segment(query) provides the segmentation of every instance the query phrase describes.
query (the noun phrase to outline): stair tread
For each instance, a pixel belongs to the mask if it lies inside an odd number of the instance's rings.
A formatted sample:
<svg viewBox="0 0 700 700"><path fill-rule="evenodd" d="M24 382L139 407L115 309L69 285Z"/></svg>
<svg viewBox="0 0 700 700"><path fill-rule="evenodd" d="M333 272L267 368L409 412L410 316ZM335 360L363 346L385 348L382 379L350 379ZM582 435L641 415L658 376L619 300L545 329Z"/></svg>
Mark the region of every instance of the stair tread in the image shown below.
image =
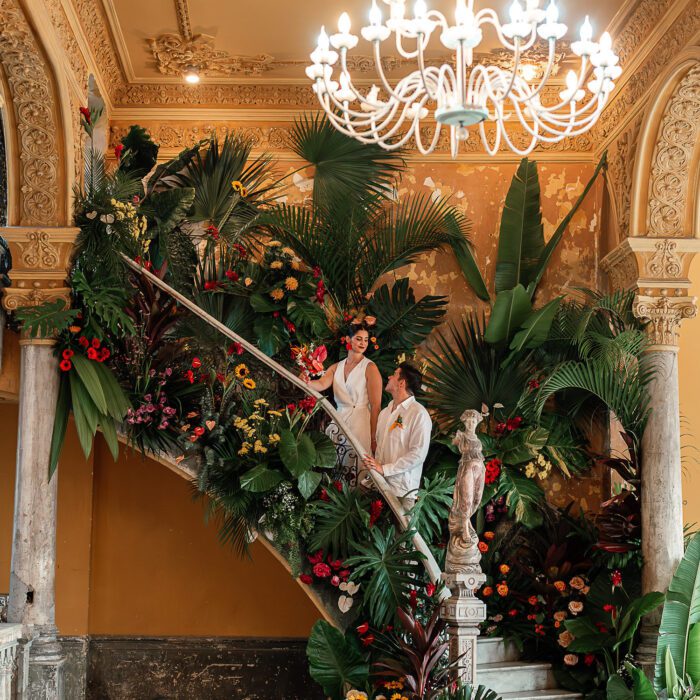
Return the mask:
<svg viewBox="0 0 700 700"><path fill-rule="evenodd" d="M554 700L558 698L563 698L567 700L572 700L583 697L580 693L561 689L544 689L546 690L518 691L501 693L500 696L503 700L517 700L521 699L546 700Z"/></svg>
<svg viewBox="0 0 700 700"><path fill-rule="evenodd" d="M477 669L483 672L485 671L511 669L525 669L529 668L546 669L552 669L552 664L547 662L527 661L503 661L501 662L497 662L478 664Z"/></svg>

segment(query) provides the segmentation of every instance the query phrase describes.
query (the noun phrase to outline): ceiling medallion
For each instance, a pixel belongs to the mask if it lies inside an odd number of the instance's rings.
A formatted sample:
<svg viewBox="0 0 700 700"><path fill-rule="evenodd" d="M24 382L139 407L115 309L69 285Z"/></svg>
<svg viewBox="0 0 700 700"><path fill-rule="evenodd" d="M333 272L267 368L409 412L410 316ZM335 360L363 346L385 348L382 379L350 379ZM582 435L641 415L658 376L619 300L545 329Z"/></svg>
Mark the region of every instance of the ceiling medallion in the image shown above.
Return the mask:
<svg viewBox="0 0 700 700"><path fill-rule="evenodd" d="M539 0L514 1L509 10L509 20L502 23L493 9L474 10L474 0L456 0L453 23L438 11L428 9L424 0L416 0L412 17L407 17L405 0L382 0L390 9L385 24L376 0L372 0L368 26L361 27L360 34L372 47L378 82L365 92L353 85L348 53L358 45L359 37L350 33L351 23L347 12L341 15L336 33L329 37L323 27L306 71L321 105L332 123L340 132L366 143L375 143L388 150L400 148L413 139L421 154L430 154L438 145L442 128L449 128L452 157L456 157L460 144L469 138L468 126L478 126L483 147L492 156L502 145L520 155L528 155L539 143L552 144L587 132L598 119L621 72L610 35L605 31L598 42L592 41L592 27L587 17L581 28L579 40L571 43L570 52L581 59L578 71L569 70L564 88L548 84L562 51L557 44L568 28L558 21L558 10L553 0L546 10L539 8ZM398 54L417 67L393 85L388 79L382 64L381 46L393 33ZM484 29L492 30L501 45L493 59L476 62L475 49L482 43ZM432 43L454 51L452 59L436 67L425 58L434 33L440 38ZM518 127L524 129L528 141L520 147L511 136ZM527 68L544 57L546 62L541 69ZM487 135L485 122L495 125ZM432 126L426 139L426 122ZM558 88L552 99L552 87Z"/></svg>
<svg viewBox="0 0 700 700"><path fill-rule="evenodd" d="M172 33L168 33L148 40L159 71L166 75L181 76L194 67L200 75L229 76L239 75L248 76L260 75L272 68L273 57L264 53L254 56L232 55L225 51L216 49L214 37L203 34L197 34L187 37Z"/></svg>

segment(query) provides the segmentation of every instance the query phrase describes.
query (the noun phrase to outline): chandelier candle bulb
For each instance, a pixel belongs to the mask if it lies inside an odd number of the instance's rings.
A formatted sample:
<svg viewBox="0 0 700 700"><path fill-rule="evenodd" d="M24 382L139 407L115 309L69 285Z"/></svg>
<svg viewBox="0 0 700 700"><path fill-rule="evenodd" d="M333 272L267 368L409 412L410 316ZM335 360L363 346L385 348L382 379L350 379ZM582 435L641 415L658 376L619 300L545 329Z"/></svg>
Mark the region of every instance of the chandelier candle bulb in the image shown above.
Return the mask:
<svg viewBox="0 0 700 700"><path fill-rule="evenodd" d="M413 142L420 154L429 155L441 142L441 130L447 127L451 154L456 158L460 144L468 139L470 127L479 126L475 132L489 156L507 149L522 157L531 153L539 143L552 144L588 131L597 121L621 73L610 35L604 34L599 44L592 40L593 30L588 16L580 29L580 38L572 43L570 53L580 58L580 66L568 75L563 90L550 82L566 51L556 44L567 32L567 26L559 21L559 11L555 0L545 0L546 10L540 0L512 0L508 9L508 22L501 22L493 8L475 9L473 0L454 0L454 22L437 10L428 10L425 0L415 0L412 15L406 16L406 0L384 0L389 6L389 17L384 21L377 0L371 0L368 25L360 28L361 37L370 43L377 68L377 84L361 92L353 87L348 51L356 46L359 38L351 33L350 17L343 11L338 22L338 32L329 38L323 28L306 72L325 114L338 131L363 143L373 143L392 151ZM380 45L394 33L401 66L414 62L408 73L393 81L386 74ZM476 58L473 50L485 40L491 48L493 41L483 35L490 30L512 59L494 64L481 54ZM454 54L440 66L432 60L434 43L432 32L437 30L439 47L440 43ZM586 101L582 82L592 63L593 74L586 87L592 92ZM535 46L538 36L547 42L546 62L541 59L541 46ZM341 52L339 76L332 70ZM553 105L552 94L562 99Z"/></svg>

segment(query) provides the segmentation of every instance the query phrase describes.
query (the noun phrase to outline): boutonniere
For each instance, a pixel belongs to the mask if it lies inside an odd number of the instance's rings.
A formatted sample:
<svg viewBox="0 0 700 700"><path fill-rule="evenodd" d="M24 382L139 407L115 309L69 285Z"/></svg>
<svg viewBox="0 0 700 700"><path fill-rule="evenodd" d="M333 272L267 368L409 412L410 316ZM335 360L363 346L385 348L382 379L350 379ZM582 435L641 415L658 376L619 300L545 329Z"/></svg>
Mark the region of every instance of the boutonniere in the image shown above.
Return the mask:
<svg viewBox="0 0 700 700"><path fill-rule="evenodd" d="M399 429L403 429L404 425L403 424L403 419L401 415L399 415L390 428L389 432L390 432L397 428Z"/></svg>

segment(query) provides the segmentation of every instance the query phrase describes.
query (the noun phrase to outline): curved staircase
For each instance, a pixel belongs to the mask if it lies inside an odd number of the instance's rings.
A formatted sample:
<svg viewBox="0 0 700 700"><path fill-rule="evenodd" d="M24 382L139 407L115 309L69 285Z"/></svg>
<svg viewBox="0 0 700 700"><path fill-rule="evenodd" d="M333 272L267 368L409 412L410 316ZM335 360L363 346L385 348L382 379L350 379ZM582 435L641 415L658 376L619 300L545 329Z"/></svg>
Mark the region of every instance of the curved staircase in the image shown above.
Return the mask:
<svg viewBox="0 0 700 700"><path fill-rule="evenodd" d="M477 683L495 691L505 700L513 699L522 700L575 700L583 696L579 693L558 689L551 664L542 662L519 661L519 653L514 644L505 642L502 637L479 637L477 643Z"/></svg>

